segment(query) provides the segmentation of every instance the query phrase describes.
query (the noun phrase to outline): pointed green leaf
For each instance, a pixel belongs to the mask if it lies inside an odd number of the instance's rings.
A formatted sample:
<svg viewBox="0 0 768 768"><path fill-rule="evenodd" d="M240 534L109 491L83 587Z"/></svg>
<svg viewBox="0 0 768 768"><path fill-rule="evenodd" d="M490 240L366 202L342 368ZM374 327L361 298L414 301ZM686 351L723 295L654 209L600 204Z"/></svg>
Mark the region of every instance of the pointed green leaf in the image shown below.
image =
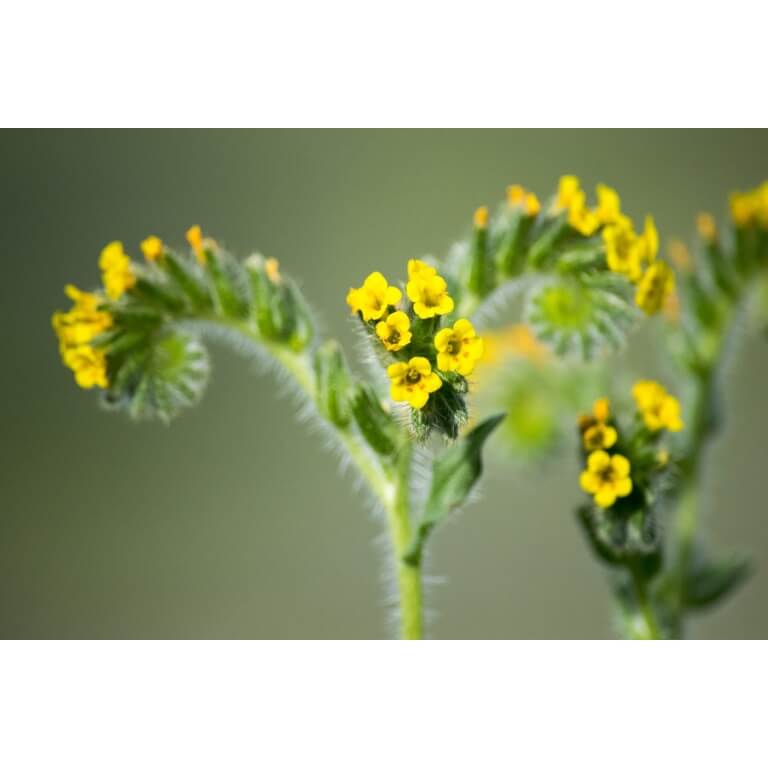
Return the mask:
<svg viewBox="0 0 768 768"><path fill-rule="evenodd" d="M483 469L482 450L485 442L507 414L497 414L480 423L461 439L438 456L433 463L432 483L424 512L407 553L404 557L405 561L415 565L420 561L425 541L432 530L437 524L465 502L470 492L480 478Z"/></svg>

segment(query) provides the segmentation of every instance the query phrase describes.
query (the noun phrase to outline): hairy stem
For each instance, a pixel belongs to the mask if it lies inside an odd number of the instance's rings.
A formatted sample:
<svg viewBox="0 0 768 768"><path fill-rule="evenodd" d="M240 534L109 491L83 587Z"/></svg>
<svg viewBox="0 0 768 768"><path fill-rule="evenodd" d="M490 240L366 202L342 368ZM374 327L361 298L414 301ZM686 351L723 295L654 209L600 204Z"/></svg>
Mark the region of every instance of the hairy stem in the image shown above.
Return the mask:
<svg viewBox="0 0 768 768"><path fill-rule="evenodd" d="M422 595L420 566L406 564L402 558L407 550L411 537L410 510L410 481L411 451L408 445L398 458L394 472L384 465L359 434L354 429L333 427L336 436L351 460L386 512L398 583L400 610L400 636L404 639L422 639ZM313 403L316 398L316 381L311 359L308 354L297 354L283 346L265 341L249 323L223 320L218 317L206 318L206 324L223 325L236 331L268 352L292 377L300 388Z"/></svg>

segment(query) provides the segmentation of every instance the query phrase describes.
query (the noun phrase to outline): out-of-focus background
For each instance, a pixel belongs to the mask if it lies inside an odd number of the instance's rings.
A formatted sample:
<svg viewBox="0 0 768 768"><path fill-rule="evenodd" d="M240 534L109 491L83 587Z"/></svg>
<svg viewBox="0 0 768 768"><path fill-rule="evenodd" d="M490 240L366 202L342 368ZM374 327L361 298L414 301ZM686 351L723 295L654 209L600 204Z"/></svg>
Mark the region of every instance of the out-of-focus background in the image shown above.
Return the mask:
<svg viewBox="0 0 768 768"><path fill-rule="evenodd" d="M78 389L59 361L49 315L68 304L61 290L68 281L86 289L98 283L98 252L108 240L121 239L134 257L140 240L151 232L182 246L186 228L196 222L240 256L260 249L297 277L324 320L325 330L352 346L345 292L374 268L399 277L408 257L442 253L467 227L476 206L501 200L506 184L520 182L546 198L562 173L577 173L590 188L600 180L617 187L632 217L654 212L663 242L675 235L691 238L698 210L724 213L728 192L768 179L768 132L652 131L170 131L10 132L0 133L2 376L0 380L0 636L32 638L374 638L388 635L382 528L318 437L294 420L294 406L270 376L257 376L230 351L213 348L214 375L202 404L169 426L138 424L100 410L95 395ZM597 638L614 636L606 576L589 554L571 513L579 499L576 457L565 456L536 471L517 472L509 461L490 460L482 499L434 536L429 563L430 635L440 638ZM766 510L768 344L756 337L739 345L727 381L727 423L708 461L704 532L719 549L752 552L757 572L727 603L692 624L693 637L751 638L768 637L768 534ZM640 373L653 365L650 338L642 333L631 338L630 359Z"/></svg>

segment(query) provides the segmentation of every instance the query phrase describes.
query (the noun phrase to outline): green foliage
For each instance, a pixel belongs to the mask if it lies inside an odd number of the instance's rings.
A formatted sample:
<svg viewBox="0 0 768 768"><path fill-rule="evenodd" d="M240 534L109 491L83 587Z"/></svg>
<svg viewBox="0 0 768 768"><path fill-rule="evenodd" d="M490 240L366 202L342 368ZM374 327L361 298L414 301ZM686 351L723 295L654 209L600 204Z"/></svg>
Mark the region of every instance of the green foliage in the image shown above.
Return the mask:
<svg viewBox="0 0 768 768"><path fill-rule="evenodd" d="M736 556L709 559L699 552L686 572L682 589L683 602L686 608L696 610L710 608L730 594L748 579L752 572L752 568L748 558Z"/></svg>
<svg viewBox="0 0 768 768"><path fill-rule="evenodd" d="M404 439L403 431L392 418L389 413L385 411L375 390L368 385L359 384L354 392L351 402L352 412L358 427L369 445L379 454L383 456L392 456Z"/></svg>
<svg viewBox="0 0 768 768"><path fill-rule="evenodd" d="M488 418L476 426L455 444L443 451L433 462L431 486L424 510L417 526L416 533L404 559L411 564L419 564L426 539L436 525L464 503L480 477L483 469L482 450L486 441L506 416L503 413Z"/></svg>

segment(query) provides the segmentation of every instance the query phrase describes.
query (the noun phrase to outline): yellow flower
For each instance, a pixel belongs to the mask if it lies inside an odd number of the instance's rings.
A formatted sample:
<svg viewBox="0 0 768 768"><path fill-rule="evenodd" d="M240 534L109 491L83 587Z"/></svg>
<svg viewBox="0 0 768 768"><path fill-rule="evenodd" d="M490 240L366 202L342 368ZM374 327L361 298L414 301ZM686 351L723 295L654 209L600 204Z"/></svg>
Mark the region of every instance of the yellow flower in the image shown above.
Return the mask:
<svg viewBox="0 0 768 768"><path fill-rule="evenodd" d="M617 429L604 423L598 423L585 430L583 434L583 443L586 450L591 451L610 448L616 443L618 436Z"/></svg>
<svg viewBox="0 0 768 768"><path fill-rule="evenodd" d="M634 385L632 391L633 398L647 428L653 432L665 429L672 431L679 431L684 427L680 414L681 410L679 401L673 396L668 394L664 387L656 381L648 380L640 380Z"/></svg>
<svg viewBox="0 0 768 768"><path fill-rule="evenodd" d="M556 205L558 209L569 209L581 191L580 182L579 178L573 175L565 175L560 177L558 187L558 191Z"/></svg>
<svg viewBox="0 0 768 768"><path fill-rule="evenodd" d="M409 262L409 280L406 287L407 296L414 305L414 312L420 319L426 319L450 313L454 308L454 300L448 295L446 281L429 267L427 270L421 269L411 276L411 271Z"/></svg>
<svg viewBox="0 0 768 768"><path fill-rule="evenodd" d="M620 207L620 198L617 192L612 188L602 184L597 184L597 197L598 203L595 214L600 224L604 225L617 223L622 217Z"/></svg>
<svg viewBox="0 0 768 768"><path fill-rule="evenodd" d="M373 272L365 280L361 288L351 288L347 295L347 302L353 312L361 312L364 321L377 320L384 316L389 306L397 305L402 297L402 292L397 288L389 285L385 277L379 272Z"/></svg>
<svg viewBox="0 0 768 768"><path fill-rule="evenodd" d="M538 214L540 210L540 202L535 194L527 191L520 185L512 185L507 188L507 200L509 207L513 208L518 207L522 208L526 216L534 216Z"/></svg>
<svg viewBox="0 0 768 768"><path fill-rule="evenodd" d="M606 259L608 267L611 271L624 275L627 279L633 282L637 281L642 273L642 266L640 262L640 251L637 246L638 237L634 231L631 221L623 216L616 224L605 227L602 234L606 252Z"/></svg>
<svg viewBox="0 0 768 768"><path fill-rule="evenodd" d="M107 388L108 386L106 363L106 357L103 351L94 348L88 345L83 345L67 349L63 353L64 364L74 372L76 381L79 386L86 389L94 387Z"/></svg>
<svg viewBox="0 0 768 768"><path fill-rule="evenodd" d="M717 238L717 228L715 220L711 214L704 212L698 214L696 221L696 226L698 233L703 240L708 243L714 242Z"/></svg>
<svg viewBox="0 0 768 768"><path fill-rule="evenodd" d="M264 267L267 278L274 284L278 284L281 282L281 278L279 270L279 261L274 258L267 258L264 263Z"/></svg>
<svg viewBox="0 0 768 768"><path fill-rule="evenodd" d="M585 449L591 451L603 448L610 448L616 443L618 436L616 429L607 423L610 416L610 404L608 398L603 397L594 402L591 414L585 414L579 417L579 427L582 433L582 438Z"/></svg>
<svg viewBox="0 0 768 768"><path fill-rule="evenodd" d="M658 231L657 231L653 217L648 215L645 220L643 233L639 236L636 246L638 250L637 257L643 269L654 262L658 253L659 243Z"/></svg>
<svg viewBox="0 0 768 768"><path fill-rule="evenodd" d="M488 207L483 206L476 209L473 218L474 227L478 229L486 229L488 225L489 215Z"/></svg>
<svg viewBox="0 0 768 768"><path fill-rule="evenodd" d="M613 505L617 498L628 496L632 490L632 481L630 477L630 461L625 457L618 454L611 456L603 450L597 450L589 455L587 462L587 468L580 474L580 486L585 492L593 495L595 503L602 508L607 508Z"/></svg>
<svg viewBox="0 0 768 768"><path fill-rule="evenodd" d="M186 231L186 239L193 250L200 265L205 266L207 258L204 248L204 240L202 230L199 225L194 225Z"/></svg>
<svg viewBox="0 0 768 768"><path fill-rule="evenodd" d="M102 250L99 261L99 265L102 271L102 278L107 295L114 300L119 299L125 291L131 288L135 284L136 280L133 274L129 257L125 254L122 243L118 241L112 241Z"/></svg>
<svg viewBox="0 0 768 768"><path fill-rule="evenodd" d="M164 247L162 240L154 235L150 235L140 243L140 248L146 260L152 262L158 261L162 258Z"/></svg>
<svg viewBox="0 0 768 768"><path fill-rule="evenodd" d="M446 328L439 331L435 336L434 343L437 350L437 366L441 371L450 372L456 372L463 376L467 376L471 374L477 362L483 356L483 340L477 336L475 330L469 320L459 318L451 328Z"/></svg>
<svg viewBox="0 0 768 768"><path fill-rule="evenodd" d="M599 226L599 221L596 215L586 206L586 196L584 192L580 190L574 198L568 210L568 221L569 225L585 237L589 237L596 231Z"/></svg>
<svg viewBox="0 0 768 768"><path fill-rule="evenodd" d="M409 259L407 267L409 280L433 276L437 273L437 269L429 265L422 261L415 259Z"/></svg>
<svg viewBox="0 0 768 768"><path fill-rule="evenodd" d="M759 198L751 191L746 193L736 192L732 193L730 197L730 208L732 218L737 227L745 227L753 223L758 211Z"/></svg>
<svg viewBox="0 0 768 768"><path fill-rule="evenodd" d="M385 348L390 351L398 351L407 345L411 341L412 335L410 331L410 320L407 314L401 311L396 311L383 320L379 321L376 326L376 334L381 340Z"/></svg>
<svg viewBox="0 0 768 768"><path fill-rule="evenodd" d="M635 299L636 304L647 314L651 315L657 313L665 304L675 287L674 272L663 260L652 264L643 275L638 284Z"/></svg>
<svg viewBox="0 0 768 768"><path fill-rule="evenodd" d="M442 385L442 381L432 370L428 358L417 356L411 358L408 363L399 362L389 365L387 369L387 374L391 382L391 396L394 401L407 402L414 408L421 409L426 405L430 394L438 390Z"/></svg>
<svg viewBox="0 0 768 768"><path fill-rule="evenodd" d="M97 309L102 300L97 294L81 291L72 285L66 285L65 292L75 305L66 313L56 311L52 318L52 324L60 343L63 353L66 348L88 343L101 333L111 327L113 320L109 313Z"/></svg>

